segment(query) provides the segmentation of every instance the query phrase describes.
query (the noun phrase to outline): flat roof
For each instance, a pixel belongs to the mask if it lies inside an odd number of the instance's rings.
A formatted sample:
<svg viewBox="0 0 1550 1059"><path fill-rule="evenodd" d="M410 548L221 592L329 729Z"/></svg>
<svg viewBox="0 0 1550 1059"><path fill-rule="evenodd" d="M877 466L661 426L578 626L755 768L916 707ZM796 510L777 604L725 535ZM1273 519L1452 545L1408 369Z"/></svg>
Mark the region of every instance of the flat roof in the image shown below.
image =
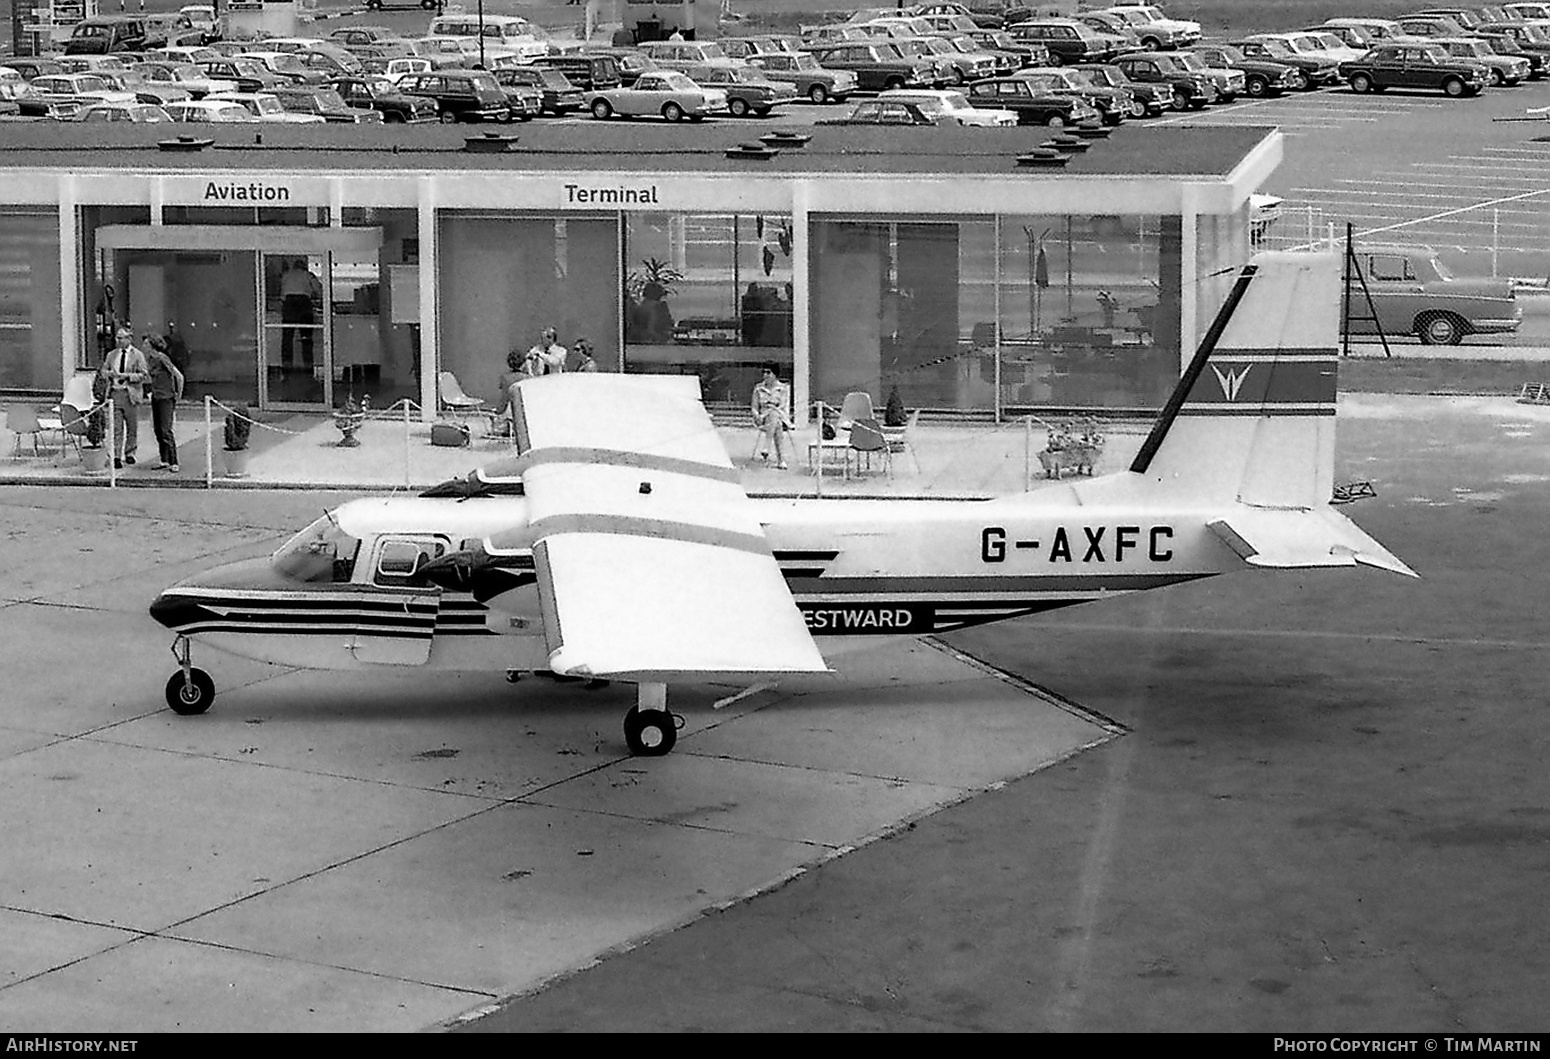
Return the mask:
<svg viewBox="0 0 1550 1059"><path fill-rule="evenodd" d="M0 121L0 169L81 171L119 169L153 172L164 170L332 171L573 171L732 174L1006 175L1015 172L1042 179L1082 177L1149 177L1225 181L1276 131L1272 126L1122 126L1062 167L1018 168L1014 159L1048 140L1055 131L1040 127L993 129L827 126L793 128L776 121L721 120L699 126L617 121L559 125L537 122L498 126L351 126L83 124L51 121ZM728 159L726 150L781 127L813 136L804 148L786 148L768 160ZM464 150L465 141L489 132L517 137L512 149L498 152ZM181 135L215 141L202 151L163 151L156 144Z"/></svg>

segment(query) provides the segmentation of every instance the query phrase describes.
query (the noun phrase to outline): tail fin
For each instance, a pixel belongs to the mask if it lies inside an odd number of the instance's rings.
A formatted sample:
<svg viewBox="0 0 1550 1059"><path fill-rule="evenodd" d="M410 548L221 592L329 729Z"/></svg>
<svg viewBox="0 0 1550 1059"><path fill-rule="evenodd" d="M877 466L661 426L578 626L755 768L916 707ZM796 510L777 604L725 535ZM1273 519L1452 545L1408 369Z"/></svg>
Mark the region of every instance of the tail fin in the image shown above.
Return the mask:
<svg viewBox="0 0 1550 1059"><path fill-rule="evenodd" d="M1332 494L1340 281L1338 256L1332 253L1264 252L1245 267L1129 469L1155 481L1177 499L1213 503L1236 501L1255 507L1307 509L1327 504Z"/></svg>

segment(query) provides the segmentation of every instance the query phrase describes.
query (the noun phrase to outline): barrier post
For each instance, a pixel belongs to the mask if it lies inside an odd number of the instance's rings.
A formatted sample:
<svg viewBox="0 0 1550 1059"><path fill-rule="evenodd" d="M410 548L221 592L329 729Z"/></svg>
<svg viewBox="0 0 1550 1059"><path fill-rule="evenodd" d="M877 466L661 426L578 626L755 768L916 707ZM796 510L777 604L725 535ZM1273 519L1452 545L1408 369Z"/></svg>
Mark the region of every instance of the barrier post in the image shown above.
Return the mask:
<svg viewBox="0 0 1550 1059"><path fill-rule="evenodd" d="M410 484L410 459L411 455L410 426L411 421L410 412L410 405L407 397L403 403L404 439L404 483L407 488Z"/></svg>
<svg viewBox="0 0 1550 1059"><path fill-rule="evenodd" d="M213 441L212 424L211 395L205 394L204 400L205 450L205 476L207 489L213 489Z"/></svg>
<svg viewBox="0 0 1550 1059"><path fill-rule="evenodd" d="M109 453L108 468L110 488L116 488L116 473L121 456L121 451L118 446L115 436L115 415L116 411L110 387L105 401L107 408L107 423L106 428Z"/></svg>
<svg viewBox="0 0 1550 1059"><path fill-rule="evenodd" d="M815 491L815 497L822 499L822 485L824 473L823 463L824 459L824 441L823 432L826 421L826 407L824 402L820 400L817 404L817 443L815 451L816 457L813 463L816 476Z"/></svg>
<svg viewBox="0 0 1550 1059"><path fill-rule="evenodd" d="M1030 491L1032 476L1031 468L1032 458L1032 432L1033 416L1024 416L1025 465L1024 478L1024 492Z"/></svg>
<svg viewBox="0 0 1550 1059"><path fill-rule="evenodd" d="M1493 208L1492 215L1492 241L1491 260L1492 264L1491 273L1492 279L1497 278L1498 274L1499 228L1499 208Z"/></svg>

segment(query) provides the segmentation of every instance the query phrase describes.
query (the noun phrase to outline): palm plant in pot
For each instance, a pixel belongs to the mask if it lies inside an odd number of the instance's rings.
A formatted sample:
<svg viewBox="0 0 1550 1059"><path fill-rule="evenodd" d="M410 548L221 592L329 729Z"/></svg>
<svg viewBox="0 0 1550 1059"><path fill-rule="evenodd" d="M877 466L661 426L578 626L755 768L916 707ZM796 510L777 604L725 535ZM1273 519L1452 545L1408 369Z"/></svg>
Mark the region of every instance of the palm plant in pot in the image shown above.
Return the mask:
<svg viewBox="0 0 1550 1059"><path fill-rule="evenodd" d="M231 477L242 477L247 475L248 453L248 445L252 422L251 414L247 405L243 404L228 411L225 417L223 434L226 474Z"/></svg>

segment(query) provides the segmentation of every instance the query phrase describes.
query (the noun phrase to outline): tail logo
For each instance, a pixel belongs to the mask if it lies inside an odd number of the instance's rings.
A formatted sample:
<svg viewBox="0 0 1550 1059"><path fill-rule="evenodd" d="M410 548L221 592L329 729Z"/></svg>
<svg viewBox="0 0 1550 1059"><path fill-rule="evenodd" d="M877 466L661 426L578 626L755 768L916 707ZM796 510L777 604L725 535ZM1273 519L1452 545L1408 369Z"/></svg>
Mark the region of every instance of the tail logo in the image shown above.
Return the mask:
<svg viewBox="0 0 1550 1059"><path fill-rule="evenodd" d="M1213 365L1212 369L1227 401L1236 401L1239 392L1253 365L1245 365L1238 371L1229 370L1225 371Z"/></svg>

